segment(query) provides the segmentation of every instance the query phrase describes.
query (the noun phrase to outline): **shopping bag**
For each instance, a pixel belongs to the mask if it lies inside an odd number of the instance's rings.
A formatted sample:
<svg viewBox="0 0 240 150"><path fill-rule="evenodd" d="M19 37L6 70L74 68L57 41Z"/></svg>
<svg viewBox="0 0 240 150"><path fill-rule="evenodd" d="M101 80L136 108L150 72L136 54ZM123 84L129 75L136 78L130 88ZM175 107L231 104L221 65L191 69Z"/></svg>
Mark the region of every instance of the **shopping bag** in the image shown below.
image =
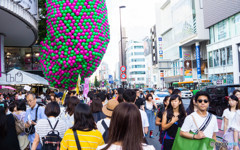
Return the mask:
<svg viewBox="0 0 240 150"><path fill-rule="evenodd" d="M172 150L212 150L214 149L215 141L214 139L208 138L204 138L200 140L194 139L188 139L180 136L180 132L181 128L178 128L178 129L173 145Z"/></svg>

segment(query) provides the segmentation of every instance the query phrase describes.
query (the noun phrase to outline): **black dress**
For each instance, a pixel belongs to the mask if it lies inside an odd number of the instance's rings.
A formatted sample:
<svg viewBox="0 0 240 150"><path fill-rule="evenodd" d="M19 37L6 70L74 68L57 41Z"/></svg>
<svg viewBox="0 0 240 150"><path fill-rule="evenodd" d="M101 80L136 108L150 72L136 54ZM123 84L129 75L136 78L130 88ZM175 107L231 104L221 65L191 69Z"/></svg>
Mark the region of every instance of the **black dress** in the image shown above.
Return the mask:
<svg viewBox="0 0 240 150"><path fill-rule="evenodd" d="M15 126L15 122L14 118L12 114L8 114L10 115L7 115L7 134L4 138L0 136L0 149L5 150L20 150L20 148L18 140Z"/></svg>

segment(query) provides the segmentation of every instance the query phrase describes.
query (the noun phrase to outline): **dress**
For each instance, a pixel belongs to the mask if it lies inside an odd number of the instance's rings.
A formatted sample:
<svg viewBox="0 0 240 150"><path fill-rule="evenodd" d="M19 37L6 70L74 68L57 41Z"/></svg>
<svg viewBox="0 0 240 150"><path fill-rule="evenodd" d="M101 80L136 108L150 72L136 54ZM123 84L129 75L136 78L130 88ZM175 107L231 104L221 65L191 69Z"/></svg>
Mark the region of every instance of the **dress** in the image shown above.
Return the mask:
<svg viewBox="0 0 240 150"><path fill-rule="evenodd" d="M181 118L176 122L169 128L165 131L165 133L162 144L161 150L171 150L172 148L175 137L178 130L178 127L181 127L183 123L184 119L185 118ZM170 120L170 118L167 118L167 122L171 121Z"/></svg>
<svg viewBox="0 0 240 150"><path fill-rule="evenodd" d="M147 115L149 124L149 131L151 131L155 130L155 116L154 111L154 107L153 105L151 110L147 105L148 105L146 101L145 106L145 111Z"/></svg>

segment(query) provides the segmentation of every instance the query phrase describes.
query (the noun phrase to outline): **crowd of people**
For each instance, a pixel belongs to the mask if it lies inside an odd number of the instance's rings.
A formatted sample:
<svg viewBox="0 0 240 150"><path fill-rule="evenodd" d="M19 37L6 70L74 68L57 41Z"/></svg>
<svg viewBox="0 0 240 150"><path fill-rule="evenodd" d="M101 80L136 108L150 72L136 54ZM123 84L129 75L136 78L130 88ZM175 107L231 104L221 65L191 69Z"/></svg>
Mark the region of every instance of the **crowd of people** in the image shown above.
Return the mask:
<svg viewBox="0 0 240 150"><path fill-rule="evenodd" d="M208 112L208 108L211 100L208 94L204 91L200 91L194 96L191 99L189 107L185 109L183 103L180 90L170 87L168 90L170 95L165 97L161 106L156 105L154 101L154 91L148 91L144 92L139 89L125 89L121 88L113 90L101 91L89 91L88 96L84 98L81 91L79 95L74 91L70 91L63 100L61 95L51 92L45 95L40 95L43 101L38 104L36 94L19 92L14 95L4 95L0 93L0 145L1 149L14 150L27 150L25 149L38 150L56 149L65 150L87 149L108 150L155 150L154 146L148 144L146 137L153 138L153 132L156 126L159 126L159 141L162 145L161 150L171 150L177 135L189 139L198 140L207 137L216 140L216 135L219 130L216 116ZM228 149L239 150L240 120L240 90L235 90L229 98L229 107L223 113L223 119L224 141L228 143ZM180 128L180 135L176 134Z"/></svg>

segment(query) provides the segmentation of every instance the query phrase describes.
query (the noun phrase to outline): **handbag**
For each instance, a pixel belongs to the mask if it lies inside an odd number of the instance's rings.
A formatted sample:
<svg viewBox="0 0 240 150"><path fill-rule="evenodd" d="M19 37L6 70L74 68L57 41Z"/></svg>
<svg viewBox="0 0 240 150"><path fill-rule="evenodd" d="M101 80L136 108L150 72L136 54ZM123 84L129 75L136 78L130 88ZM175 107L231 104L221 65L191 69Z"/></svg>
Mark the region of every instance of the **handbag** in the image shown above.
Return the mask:
<svg viewBox="0 0 240 150"><path fill-rule="evenodd" d="M15 126L17 134L18 135L24 132L25 126L24 127L24 122L20 119L17 118L17 116L13 115L15 122Z"/></svg>
<svg viewBox="0 0 240 150"><path fill-rule="evenodd" d="M172 150L213 150L215 145L215 140L210 138L204 138L199 140L193 139L191 139L185 138L181 136L180 135L181 128L178 128L178 129L173 145ZM196 126L198 130L198 132L201 131L197 125L195 120L193 116L191 115ZM211 119L208 119L205 124L204 126L206 126ZM190 132L190 133L195 134L197 133Z"/></svg>
<svg viewBox="0 0 240 150"><path fill-rule="evenodd" d="M81 150L81 148L80 144L76 130L72 131L74 132L75 141L77 145L77 149L80 150Z"/></svg>
<svg viewBox="0 0 240 150"><path fill-rule="evenodd" d="M35 132L35 125L31 124L29 128L25 128L25 133L28 134L34 134ZM35 120L32 121L37 122L37 118L38 108L40 107L38 104L35 114Z"/></svg>
<svg viewBox="0 0 240 150"><path fill-rule="evenodd" d="M225 146L225 149L232 150L234 147L233 142L234 144L234 130L231 128L229 128L225 134L223 136L223 143L221 145ZM226 144L229 143L231 144Z"/></svg>

